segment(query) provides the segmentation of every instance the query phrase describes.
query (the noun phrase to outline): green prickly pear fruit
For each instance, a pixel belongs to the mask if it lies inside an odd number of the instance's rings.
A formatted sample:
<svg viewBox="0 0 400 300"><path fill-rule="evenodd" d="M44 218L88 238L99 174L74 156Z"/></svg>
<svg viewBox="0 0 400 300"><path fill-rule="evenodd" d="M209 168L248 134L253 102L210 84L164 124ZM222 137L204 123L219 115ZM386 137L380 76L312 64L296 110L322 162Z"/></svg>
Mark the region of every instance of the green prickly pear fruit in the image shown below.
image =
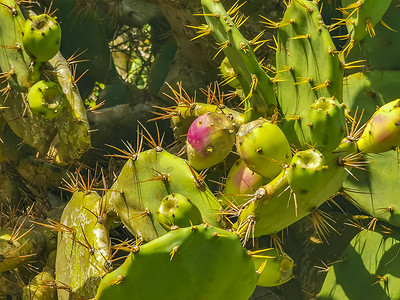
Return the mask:
<svg viewBox="0 0 400 300"><path fill-rule="evenodd" d="M269 287L277 286L282 284L288 281L293 278L292 272L294 265L293 259L289 257L286 253L281 252L276 249L271 248L261 251L257 250L258 255L253 255L253 261L259 275L259 279L257 283L258 286Z"/></svg>
<svg viewBox="0 0 400 300"><path fill-rule="evenodd" d="M204 114L195 119L188 130L187 139L187 151L189 162L194 169L199 170L205 169L217 164L226 158L230 152L235 142L235 125L229 117L222 113L215 113L213 112Z"/></svg>
<svg viewBox="0 0 400 300"><path fill-rule="evenodd" d="M22 40L24 48L28 55L34 60L39 62L43 62L47 61L56 55L60 48L61 38L61 28L59 24L55 19L45 13L40 15L31 17L26 21Z"/></svg>
<svg viewBox="0 0 400 300"><path fill-rule="evenodd" d="M64 106L65 100L65 95L58 84L50 81L46 81L42 80L33 85L30 89L27 96L27 100L30 108L33 114L40 116L44 119L52 119L56 117L62 110Z"/></svg>
<svg viewBox="0 0 400 300"><path fill-rule="evenodd" d="M244 203L248 201L248 194L251 194L261 186L271 181L266 178L254 172L247 167L243 160L239 158L230 169L225 182L224 188L222 191L223 197L225 197L232 201L233 199L239 205Z"/></svg>
<svg viewBox="0 0 400 300"><path fill-rule="evenodd" d="M328 166L327 162L325 158L318 150L314 149L307 149L309 150L300 151L295 154L290 162L290 166L288 170L288 181L290 186L292 190L296 195L301 194L307 194L311 187L315 187L319 186L323 189L324 186L329 180L330 173L328 171Z"/></svg>
<svg viewBox="0 0 400 300"><path fill-rule="evenodd" d="M193 225L197 225L203 223L202 217L200 212L198 208L195 204L191 202L189 198L177 193L173 193L163 198L156 216L158 222L166 228L167 230L171 228L171 226L186 227Z"/></svg>
<svg viewBox="0 0 400 300"><path fill-rule="evenodd" d="M306 125L309 129L311 145L320 151L326 153L331 152L337 148L343 138L346 127L346 123L344 109L334 98L329 98L321 97L313 103L308 113L308 119Z"/></svg>
<svg viewBox="0 0 400 300"><path fill-rule="evenodd" d="M238 152L240 156L248 167L250 169L258 174L268 178L275 178L282 170L287 161L292 157L289 143L285 135L277 125L262 118L260 118L243 125L239 130L236 137L236 144Z"/></svg>
<svg viewBox="0 0 400 300"><path fill-rule="evenodd" d="M361 152L370 153L382 153L394 149L400 145L400 99L397 99L384 105L378 109L367 123L364 131L357 143L358 150Z"/></svg>

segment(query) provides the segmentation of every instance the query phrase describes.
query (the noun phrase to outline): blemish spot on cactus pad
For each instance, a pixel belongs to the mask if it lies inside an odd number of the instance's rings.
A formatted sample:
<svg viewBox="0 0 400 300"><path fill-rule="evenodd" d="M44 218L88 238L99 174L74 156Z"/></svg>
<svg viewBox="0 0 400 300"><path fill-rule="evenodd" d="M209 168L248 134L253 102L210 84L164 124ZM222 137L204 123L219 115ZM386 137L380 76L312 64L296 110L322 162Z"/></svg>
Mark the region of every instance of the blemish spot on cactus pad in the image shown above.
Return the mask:
<svg viewBox="0 0 400 300"><path fill-rule="evenodd" d="M50 81L45 81L43 80L38 82L31 87L27 96L27 100L30 108L33 114L40 116L44 119L52 119L56 117L62 110L64 106L65 100L65 96L61 89L59 85L55 83Z"/></svg>
<svg viewBox="0 0 400 300"><path fill-rule="evenodd" d="M61 41L61 28L58 22L53 18L46 14L42 14L37 16L32 17L26 21L22 39L25 50L32 59L36 61L43 62L47 61L56 55L59 50Z"/></svg>
<svg viewBox="0 0 400 300"><path fill-rule="evenodd" d="M200 170L208 168L220 162L228 156L233 146L235 139L235 125L229 117L221 113L208 113L200 116L193 122L188 131L187 138L187 150L189 162L195 170Z"/></svg>

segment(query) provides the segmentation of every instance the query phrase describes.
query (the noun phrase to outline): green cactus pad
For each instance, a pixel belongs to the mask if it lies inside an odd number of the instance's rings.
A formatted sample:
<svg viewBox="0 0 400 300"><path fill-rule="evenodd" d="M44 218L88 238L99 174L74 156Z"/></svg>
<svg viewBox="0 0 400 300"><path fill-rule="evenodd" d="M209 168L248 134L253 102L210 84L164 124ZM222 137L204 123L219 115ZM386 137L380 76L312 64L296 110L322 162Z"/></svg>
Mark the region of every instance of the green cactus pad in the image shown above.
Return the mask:
<svg viewBox="0 0 400 300"><path fill-rule="evenodd" d="M352 172L356 178L350 177L345 181L344 185L350 200L358 207L372 216L396 226L400 226L400 205L399 198L394 195L400 194L400 187L398 183L400 179L400 167L398 163L398 153L395 151L388 151L388 152L377 154L370 154L364 159L370 161L365 170L353 169Z"/></svg>
<svg viewBox="0 0 400 300"><path fill-rule="evenodd" d="M319 7L312 1L297 0L290 3L278 28L278 47L276 56L278 89L278 101L286 121L285 131L290 132L295 123L302 121L302 117L307 117L308 111L315 100L321 97L334 97L342 103L343 83L343 67L327 27L324 23L320 14ZM297 144L296 138L288 135L290 143ZM303 150L305 145L295 145ZM299 140L305 139L300 135Z"/></svg>
<svg viewBox="0 0 400 300"><path fill-rule="evenodd" d="M369 32L371 36L374 36L373 31L374 33L373 27L380 21L390 5L393 0L382 0L378 1L374 0L343 0L342 3L343 8L349 13L344 16L347 20L346 22L348 31L350 34L350 39L357 41L361 41Z"/></svg>
<svg viewBox="0 0 400 300"><path fill-rule="evenodd" d="M59 50L61 41L61 28L59 24L55 19L45 13L40 15L31 17L26 21L23 33L23 39L22 39L25 50L32 59L39 62L43 62L47 61L56 55Z"/></svg>
<svg viewBox="0 0 400 300"><path fill-rule="evenodd" d="M193 122L188 131L187 136L187 153L189 162L194 169L199 170L210 168L225 159L231 151L235 141L235 125L229 117L221 113L216 113L215 112L201 115Z"/></svg>
<svg viewBox="0 0 400 300"><path fill-rule="evenodd" d="M223 51L231 64L235 73L238 74L238 79L246 96L244 100L246 121L254 120L260 117L264 117L272 115L276 105L276 100L274 90L274 85L270 78L259 64L250 41L244 38L240 32L235 22L235 18L233 13L225 10L221 2L212 0L201 0L205 18L207 22L207 27L213 35L220 47L220 51Z"/></svg>
<svg viewBox="0 0 400 300"><path fill-rule="evenodd" d="M269 287L277 286L282 284L288 281L293 278L292 271L294 266L294 262L287 254L280 251L276 249L265 249L264 251L256 250L257 254L253 258L254 263L257 270L259 274L259 278L257 284L258 286Z"/></svg>
<svg viewBox="0 0 400 300"><path fill-rule="evenodd" d="M252 260L243 247L237 235L223 230L204 225L200 225L195 227L183 228L170 232L159 238L140 247L138 252L130 254L124 263L116 270L103 278L96 296L95 300L120 299L144 299L148 300L199 299L215 300L226 299L239 300L248 299L255 288L257 281L256 271Z"/></svg>
<svg viewBox="0 0 400 300"><path fill-rule="evenodd" d="M190 200L191 199L180 194L172 194L163 198L161 202L160 206L157 212L157 218L158 222L169 230L173 226L183 227L187 227L191 225L197 225L202 223L202 218L201 214L199 210Z"/></svg>
<svg viewBox="0 0 400 300"><path fill-rule="evenodd" d="M64 300L73 298L86 297L90 298L94 297L101 279L111 268L109 258L111 254L109 250L111 246L109 238L109 231L111 219L107 217L106 212L101 209L104 205L102 198L95 192L84 191L86 192L76 191L65 208L61 217L59 229L58 240L56 263L56 280L70 287L70 290L60 289L57 290L59 300Z"/></svg>
<svg viewBox="0 0 400 300"><path fill-rule="evenodd" d="M398 254L400 247L399 232L393 232L390 234L384 234L377 232L367 230L363 230L356 235L335 264L330 267L318 299L325 300L362 300L369 299L373 300L396 299L400 299L400 277L398 272L400 261Z"/></svg>
<svg viewBox="0 0 400 300"><path fill-rule="evenodd" d="M124 224L134 235L143 238L144 241L150 241L166 233L165 228L156 221L156 215L162 199L167 196L173 194L180 194L190 198L190 201L200 210L202 217L205 222L215 226L219 225L218 218L218 213L220 206L218 201L196 172L189 165L186 161L167 152L167 151L157 148L136 154L132 159L128 160L122 170L114 184L105 196L108 200L108 205L116 211Z"/></svg>
<svg viewBox="0 0 400 300"><path fill-rule="evenodd" d="M43 80L38 82L31 87L27 96L27 100L30 108L33 114L40 116L44 119L52 119L59 115L63 108L65 103L65 96L59 85L56 82L46 81Z"/></svg>
<svg viewBox="0 0 400 300"><path fill-rule="evenodd" d="M291 151L290 146L284 134L278 126L264 119L261 118L245 124L238 131L236 139L236 145L239 154L249 169L250 169L258 174L268 178L273 178L281 172L283 167L291 158Z"/></svg>

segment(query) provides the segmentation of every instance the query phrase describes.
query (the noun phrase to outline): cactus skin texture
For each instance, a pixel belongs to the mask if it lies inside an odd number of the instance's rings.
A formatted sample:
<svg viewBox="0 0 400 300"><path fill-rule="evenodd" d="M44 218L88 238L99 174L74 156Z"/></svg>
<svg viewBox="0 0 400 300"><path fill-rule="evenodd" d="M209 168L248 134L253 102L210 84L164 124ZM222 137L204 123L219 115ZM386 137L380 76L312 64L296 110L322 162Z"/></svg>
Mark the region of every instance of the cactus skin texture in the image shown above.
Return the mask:
<svg viewBox="0 0 400 300"><path fill-rule="evenodd" d="M399 250L399 235L397 231L390 234L385 234L364 229L355 236L349 245L341 255L337 263L331 266L328 273L318 298L324 300L343 300L347 299L351 300L372 299L376 300L387 299L398 299L400 296L400 278L398 272L399 258L396 254Z"/></svg>
<svg viewBox="0 0 400 300"><path fill-rule="evenodd" d="M55 83L50 81L45 81L43 80L38 82L30 88L29 92L27 96L27 100L30 108L33 114L40 116L44 119L52 119L56 117L62 110L64 106L65 100L65 96L61 89L59 85Z"/></svg>
<svg viewBox="0 0 400 300"><path fill-rule="evenodd" d="M96 296L94 300L121 299L129 298L150 300L166 299L206 299L210 300L227 298L240 300L249 298L255 287L258 279L253 261L241 244L237 235L223 230L205 225L201 225L193 227L183 228L172 231L157 239L144 245L135 253L130 253L125 262L116 270L103 278Z"/></svg>
<svg viewBox="0 0 400 300"><path fill-rule="evenodd" d="M226 158L230 152L235 142L235 125L226 115L219 113L208 113L200 116L193 122L188 131L187 138L187 150L189 162L194 169L199 170L206 169L217 164Z"/></svg>
<svg viewBox="0 0 400 300"><path fill-rule="evenodd" d="M239 155L243 160L249 169L267 178L273 178L279 174L282 170L283 165L287 163L291 158L291 152L289 143L284 134L278 126L265 119L260 118L245 124L239 128L236 138L236 144Z"/></svg>
<svg viewBox="0 0 400 300"><path fill-rule="evenodd" d="M52 58L56 55L60 48L61 38L61 28L59 24L55 19L50 16L46 14L42 14L37 16L32 16L26 21L22 40L25 50L28 54L34 61L43 62L47 61Z"/></svg>

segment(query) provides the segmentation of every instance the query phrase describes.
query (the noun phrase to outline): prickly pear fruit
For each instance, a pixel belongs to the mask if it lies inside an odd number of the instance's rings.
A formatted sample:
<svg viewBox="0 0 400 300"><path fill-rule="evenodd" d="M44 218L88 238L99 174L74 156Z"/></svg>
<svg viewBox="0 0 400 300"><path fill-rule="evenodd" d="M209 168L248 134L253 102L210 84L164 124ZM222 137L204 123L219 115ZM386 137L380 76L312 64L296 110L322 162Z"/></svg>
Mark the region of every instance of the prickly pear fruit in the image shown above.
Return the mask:
<svg viewBox="0 0 400 300"><path fill-rule="evenodd" d="M328 168L327 162L324 156L317 150L313 149L308 150L300 151L295 154L290 162L290 166L288 170L288 181L290 186L292 190L295 194L308 194L308 187L317 186L324 186L325 183L329 181L329 177Z"/></svg>
<svg viewBox="0 0 400 300"><path fill-rule="evenodd" d="M235 125L229 117L221 113L208 113L200 116L193 122L189 129L187 136L187 152L189 161L193 168L197 170L200 170L208 168L220 162L228 156L235 142Z"/></svg>
<svg viewBox="0 0 400 300"><path fill-rule="evenodd" d="M44 119L52 119L56 117L63 109L65 100L65 96L59 85L55 83L50 81L46 81L42 80L33 85L30 89L27 96L27 100L30 108L33 114L41 116Z"/></svg>
<svg viewBox="0 0 400 300"><path fill-rule="evenodd" d="M102 280L95 298L97 300L122 299L170 300L177 299L204 299L211 300L228 299L237 300L248 299L254 290L258 279L254 264L247 252L241 244L239 237L234 233L206 225L200 225L191 227L174 230L150 242L140 246L140 250L135 253L130 253L124 263L116 270L104 276Z"/></svg>
<svg viewBox="0 0 400 300"><path fill-rule="evenodd" d="M168 229L172 226L184 227L188 227L192 225L197 225L203 222L201 214L199 210L195 204L191 202L189 198L177 193L173 193L163 198L160 205L156 218L159 223Z"/></svg>
<svg viewBox="0 0 400 300"><path fill-rule="evenodd" d="M47 61L56 55L59 50L61 41L61 28L59 24L55 19L50 16L46 14L42 14L37 16L32 16L26 21L25 26L23 33L23 45L25 50L32 59L36 61L43 62Z"/></svg>
<svg viewBox="0 0 400 300"><path fill-rule="evenodd" d="M346 123L344 109L334 98L335 97L329 98L321 97L312 104L308 112L308 115L302 123L303 131L305 132L305 136L309 136L309 140L306 139L306 143L310 144L320 151L326 153L331 152L337 148L343 138L346 127Z"/></svg>
<svg viewBox="0 0 400 300"><path fill-rule="evenodd" d="M248 167L250 169L258 174L268 178L275 178L282 170L282 166L291 159L291 151L289 143L284 134L278 126L262 118L260 118L241 126L236 137L236 144L238 152L240 156Z"/></svg>
<svg viewBox="0 0 400 300"><path fill-rule="evenodd" d="M245 203L248 199L248 194L251 194L261 186L267 184L270 180L254 172L247 167L243 160L239 158L230 169L226 179L224 187L222 191L223 196L239 205Z"/></svg>
<svg viewBox="0 0 400 300"><path fill-rule="evenodd" d="M386 104L379 108L368 122L362 135L357 142L357 147L360 152L373 153L379 153L388 151L393 149L400 145L400 99L397 99Z"/></svg>
<svg viewBox="0 0 400 300"><path fill-rule="evenodd" d="M258 255L255 255L252 257L256 268L258 270L259 278L257 284L258 286L271 287L280 285L288 281L293 278L292 272L294 265L294 261L285 253L279 251L276 249L271 248L261 251L257 250Z"/></svg>

